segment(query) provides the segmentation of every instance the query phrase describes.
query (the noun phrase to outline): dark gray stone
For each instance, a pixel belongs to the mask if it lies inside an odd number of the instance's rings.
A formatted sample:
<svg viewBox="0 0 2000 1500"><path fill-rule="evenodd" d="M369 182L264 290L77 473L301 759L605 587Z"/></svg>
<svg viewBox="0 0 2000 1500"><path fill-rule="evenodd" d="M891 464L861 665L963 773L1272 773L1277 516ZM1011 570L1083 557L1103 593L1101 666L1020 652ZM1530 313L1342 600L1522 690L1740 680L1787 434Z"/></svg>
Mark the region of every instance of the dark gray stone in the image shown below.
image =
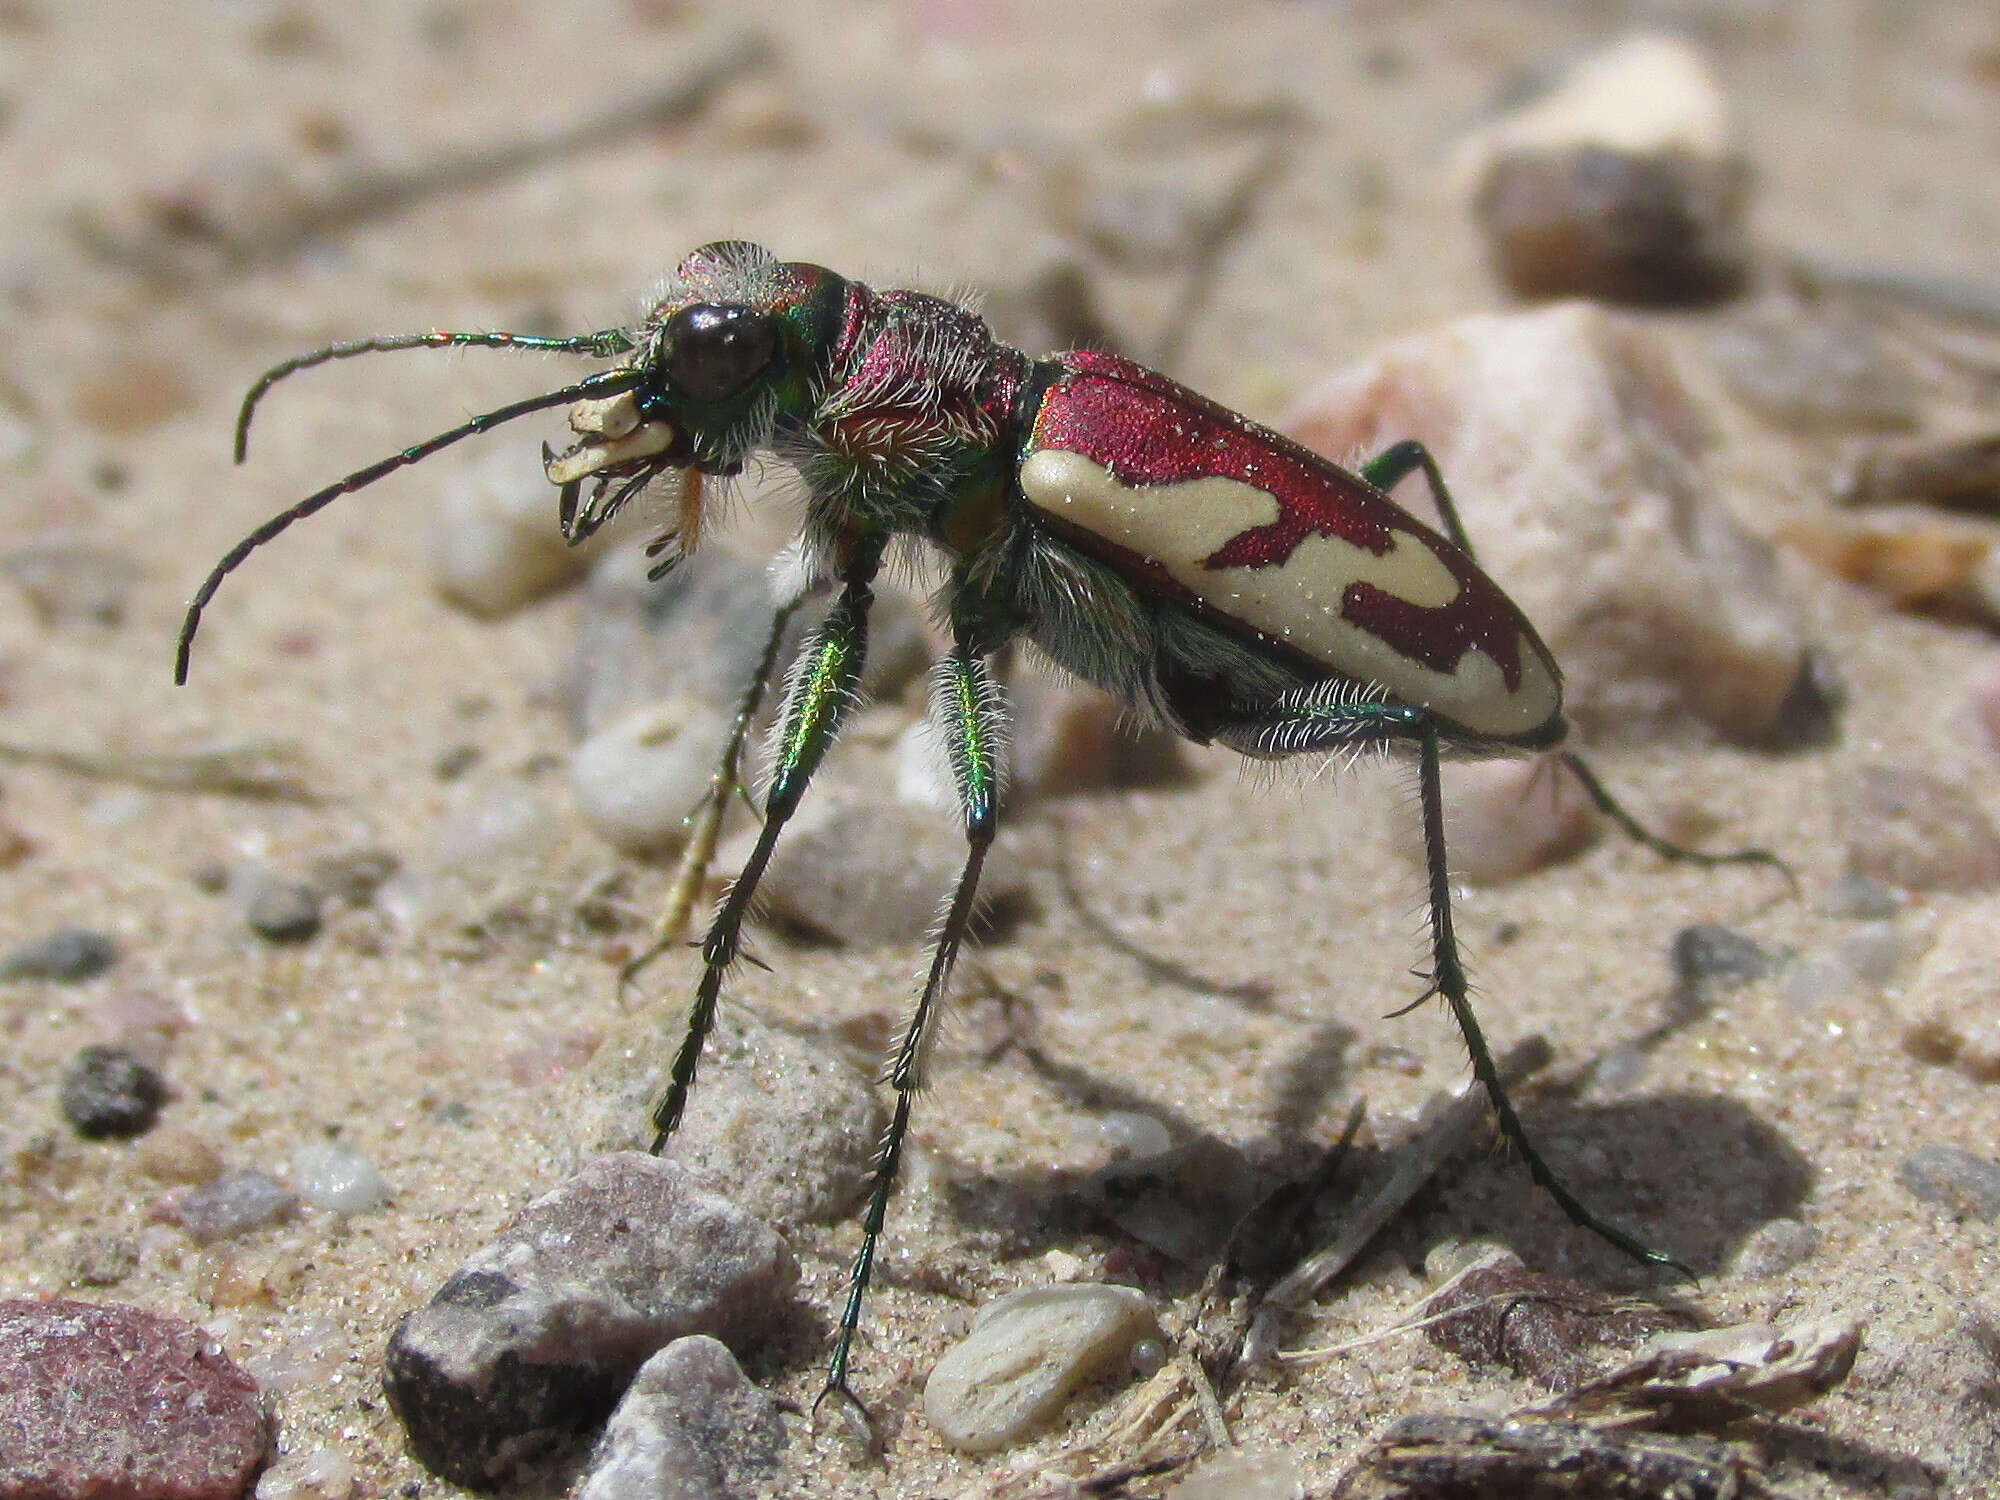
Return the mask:
<svg viewBox="0 0 2000 1500"><path fill-rule="evenodd" d="M153 1126L167 1095L167 1085L159 1073L128 1051L104 1045L89 1045L77 1052L59 1088L59 1107L66 1120L86 1139L129 1138L142 1134Z"/></svg>
<svg viewBox="0 0 2000 1500"><path fill-rule="evenodd" d="M35 979L74 983L92 978L110 968L117 960L119 953L116 941L104 933L82 928L64 928L18 947L0 962L0 979Z"/></svg>

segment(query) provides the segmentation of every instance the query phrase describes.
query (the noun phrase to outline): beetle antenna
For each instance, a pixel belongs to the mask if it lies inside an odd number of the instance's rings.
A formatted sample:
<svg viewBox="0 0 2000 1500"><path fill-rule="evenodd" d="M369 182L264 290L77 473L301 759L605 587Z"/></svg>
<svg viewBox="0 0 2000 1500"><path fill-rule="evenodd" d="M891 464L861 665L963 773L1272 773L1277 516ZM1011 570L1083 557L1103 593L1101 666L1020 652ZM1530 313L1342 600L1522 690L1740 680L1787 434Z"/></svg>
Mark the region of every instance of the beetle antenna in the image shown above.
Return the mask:
<svg viewBox="0 0 2000 1500"><path fill-rule="evenodd" d="M258 377L246 394L239 409L234 436L234 461L240 465L246 458L248 433L257 405L274 384L299 371L364 354L418 348L485 347L582 354L593 357L610 357L631 351L635 347L625 329L614 329L567 337L548 337L502 332L433 332L382 336L339 342L281 361Z"/></svg>
<svg viewBox="0 0 2000 1500"><path fill-rule="evenodd" d="M478 434L519 417L577 401L627 391L639 383L643 374L633 367L602 371L557 391L527 398L474 417L464 423L363 468L318 491L264 522L239 542L213 567L189 603L177 641L175 683L186 684L192 644L204 609L227 576L261 546L275 538L294 523L316 513L337 498L367 486L397 470L414 464L466 437Z"/></svg>

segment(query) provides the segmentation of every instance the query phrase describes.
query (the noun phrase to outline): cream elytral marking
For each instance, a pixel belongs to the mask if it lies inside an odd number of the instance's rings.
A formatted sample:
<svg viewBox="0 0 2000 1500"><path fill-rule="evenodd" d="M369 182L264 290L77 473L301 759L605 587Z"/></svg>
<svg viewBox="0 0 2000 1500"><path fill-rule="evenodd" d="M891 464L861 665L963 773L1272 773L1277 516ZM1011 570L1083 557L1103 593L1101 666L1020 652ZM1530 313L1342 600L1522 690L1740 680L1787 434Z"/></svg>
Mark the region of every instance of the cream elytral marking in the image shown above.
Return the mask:
<svg viewBox="0 0 2000 1500"><path fill-rule="evenodd" d="M1560 706L1559 686L1537 651L1521 652L1522 680L1510 691L1499 663L1473 645L1448 672L1435 671L1341 615L1343 596L1351 583L1365 582L1421 608L1448 608L1459 596L1460 584L1427 543L1412 532L1392 532L1396 543L1380 555L1336 537L1309 535L1284 563L1267 567L1208 569L1202 561L1244 531L1275 523L1281 515L1278 498L1245 482L1213 476L1164 485L1129 485L1081 454L1046 449L1033 454L1019 470L1022 492L1034 506L1156 562L1188 590L1227 614L1354 678L1377 682L1402 701L1432 708L1473 731L1502 737L1528 733L1544 725Z"/></svg>

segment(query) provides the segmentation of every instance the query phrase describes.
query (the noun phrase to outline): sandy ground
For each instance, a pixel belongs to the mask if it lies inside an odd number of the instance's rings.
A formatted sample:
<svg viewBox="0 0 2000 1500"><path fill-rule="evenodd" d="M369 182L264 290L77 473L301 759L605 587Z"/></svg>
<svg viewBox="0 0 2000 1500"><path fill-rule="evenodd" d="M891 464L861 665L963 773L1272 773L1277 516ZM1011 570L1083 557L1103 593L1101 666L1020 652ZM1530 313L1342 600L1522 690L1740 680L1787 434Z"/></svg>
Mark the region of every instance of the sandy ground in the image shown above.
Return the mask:
<svg viewBox="0 0 2000 1500"><path fill-rule="evenodd" d="M1226 256L1172 373L1267 418L1329 369L1392 334L1503 303L1449 185L1449 146L1507 84L1650 18L1692 27L1729 91L1759 175L1756 227L1765 244L1961 278L1990 277L2000 225L2000 29L1965 6L1180 4L887 3L855 6L616 4L126 4L17 0L0 7L1 403L13 422L0 474L0 531L10 544L60 533L124 555L136 568L119 623L49 623L0 590L0 723L9 742L143 751L260 734L299 741L316 806L139 790L30 766L4 770L0 817L34 848L0 876L0 951L68 924L113 932L126 956L91 984L0 986L0 1295L62 1294L107 1239L138 1250L111 1296L203 1322L240 1358L325 1360L278 1401L288 1465L341 1454L359 1495L449 1492L406 1457L376 1374L387 1332L515 1207L553 1184L565 1127L533 1060L618 1024L612 943L559 920L468 957L381 919L349 918L303 949L271 949L190 873L215 860L303 871L318 854L374 844L420 867L463 802L528 784L556 816L521 881L562 901L619 860L573 822L558 773L570 736L550 690L570 647L573 597L483 624L438 602L425 582L429 501L467 451L341 504L261 557L222 594L187 689L169 683L171 636L194 581L251 524L329 477L567 374L501 355L405 356L308 375L270 404L249 469L228 468L227 429L238 394L272 360L332 338L409 327L606 327L688 246L730 234L882 283L1012 289L1061 255L1081 257L1113 323L1142 351L1173 316L1186 268L1135 269L1078 246L1074 204L1129 169L1201 196L1224 188L1247 151L1240 131L1142 143L1147 102L1294 103L1307 118L1290 161ZM1264 1008L1166 986L1093 936L1043 868L1033 917L980 957L1001 985L1033 997L1042 1048L1167 1119L1267 1153L1279 1128L1324 1141L1358 1092L1384 1139L1464 1070L1458 1041L1438 1015L1379 1019L1405 996L1417 889L1400 789L1380 771L1265 790L1211 755L1188 786L1062 802L1069 857L1098 916L1173 964L1269 992ZM1812 1417L1857 1452L1944 1461L1995 1416L1963 1358L1924 1400L1923 1353L1987 1327L1999 1230L1916 1205L1893 1172L1921 1144L1994 1149L2000 1089L1905 1055L1893 1007L1872 996L1796 1005L1771 981L1667 1039L1627 1093L1531 1107L1545 1145L1607 1209L1650 1226L1712 1273L1698 1295L1717 1320L1834 1309L1871 1320L1857 1377ZM1642 808L1707 811L1723 839L1777 845L1802 869L1805 900L1774 903L1764 876L1677 871L1617 845L1461 905L1497 1042L1548 1032L1570 1072L1659 1019L1675 930L1725 921L1772 948L1822 953L1846 930L1821 905L1842 864L1826 788L1845 763L1890 758L1969 776L1992 811L1993 750L1964 719L1961 686L1993 665L1989 636L1899 616L1826 583L1805 604L1851 695L1839 745L1783 758L1689 742L1608 747L1599 764ZM170 1120L238 1164L280 1169L295 1146L338 1130L392 1179L392 1205L343 1222L325 1213L204 1253L146 1214L166 1191L131 1146L80 1143L55 1112L63 1064L136 991L168 995L196 1019L172 1053ZM897 1284L896 1267L979 1229L914 1211L873 1308L860 1379L894 1438L881 1467L799 1431L785 1488L810 1494L979 1495L996 1476L1053 1463L1077 1433L990 1461L952 1456L914 1407L962 1304ZM1389 1322L1422 1293L1421 1252L1447 1234L1501 1232L1534 1264L1632 1286L1632 1274L1567 1227L1513 1165L1472 1153L1298 1336L1319 1345ZM1388 1418L1518 1390L1407 1337L1245 1394L1233 1412L1244 1442L1292 1449L1317 1494ZM956 1046L914 1136L929 1171L1025 1183L1092 1156L1092 1108L1019 1063L986 1066ZM777 54L692 122L638 129L455 183L422 168L550 133L696 64L740 27ZM773 938L745 996L802 1024L866 1025L899 1009L916 953L790 949ZM1745 445L1724 467L1753 526L1815 499L1821 460L1736 423ZM1733 1249L1778 1213L1813 1224L1820 1249L1776 1279L1731 1274ZM420 190L291 232L363 170L419 173ZM806 1302L830 1304L854 1239L841 1229L806 1255ZM1297 1060L1340 1027L1358 1037L1344 1067L1302 1079ZM981 1292L1045 1277L1039 1254L979 1268ZM757 1373L802 1402L819 1379L812 1357ZM1919 898L1900 920L1918 938L1968 898ZM1874 1481L1792 1475L1798 1493L1877 1493ZM432 768L465 743L482 758L454 783ZM664 876L638 868L630 899L642 911ZM688 979L668 963L653 978L664 1006Z"/></svg>

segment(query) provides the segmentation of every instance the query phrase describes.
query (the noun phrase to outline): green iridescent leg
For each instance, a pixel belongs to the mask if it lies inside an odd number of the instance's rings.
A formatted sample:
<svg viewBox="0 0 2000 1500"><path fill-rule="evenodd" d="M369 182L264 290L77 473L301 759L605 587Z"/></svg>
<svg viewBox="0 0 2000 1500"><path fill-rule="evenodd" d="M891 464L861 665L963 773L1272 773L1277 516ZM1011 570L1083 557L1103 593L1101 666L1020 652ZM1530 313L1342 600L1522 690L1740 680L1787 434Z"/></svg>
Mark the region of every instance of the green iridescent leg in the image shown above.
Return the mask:
<svg viewBox="0 0 2000 1500"><path fill-rule="evenodd" d="M794 664L774 744L774 763L765 803L764 824L750 858L724 896L701 947L703 969L688 1014L685 1038L673 1062L667 1087L651 1114L656 1134L651 1150L657 1156L681 1119L727 973L739 956L741 927L782 830L799 805L808 784L856 696L866 652L868 613L873 601L872 580L880 563L881 545L864 544L841 573L842 590L833 607Z"/></svg>
<svg viewBox="0 0 2000 1500"><path fill-rule="evenodd" d="M1799 893L1796 875L1777 854L1757 847L1719 853L1705 853L1672 843L1647 829L1612 795L1586 761L1574 751L1562 751L1558 758L1576 777L1594 804L1625 836L1663 858L1707 868L1738 864L1773 867L1786 881L1795 897ZM1411 473L1422 470L1448 536L1470 559L1476 556L1437 463L1424 444L1407 439L1391 446L1362 466L1360 473L1369 483L1386 492Z"/></svg>
<svg viewBox="0 0 2000 1500"><path fill-rule="evenodd" d="M1425 709L1401 705L1342 701L1323 689L1296 694L1267 712L1232 725L1226 736L1230 743L1267 755L1280 746L1284 754L1379 748L1414 743L1417 751L1432 958L1430 989L1407 1010L1436 994L1448 1004L1468 1049L1475 1077L1488 1094L1503 1136L1519 1150L1533 1180L1544 1189L1571 1221L1641 1262L1669 1267L1691 1277L1687 1268L1590 1211L1567 1187L1538 1152L1513 1106L1470 1002L1468 982L1454 932L1440 774L1442 737L1437 720Z"/></svg>
<svg viewBox="0 0 2000 1500"><path fill-rule="evenodd" d="M985 659L962 639L955 652L938 663L932 678L931 723L944 740L952 767L968 844L967 858L934 945L929 971L916 1006L883 1076L896 1094L895 1108L876 1162L863 1224L864 1238L851 1274L850 1285L825 1383L814 1407L834 1396L852 1425L866 1432L867 1415L847 1383L848 1362L902 1150L914 1094L926 1083L930 1053L954 962L973 917L980 870L995 833L1004 743L1004 713L999 690Z"/></svg>

